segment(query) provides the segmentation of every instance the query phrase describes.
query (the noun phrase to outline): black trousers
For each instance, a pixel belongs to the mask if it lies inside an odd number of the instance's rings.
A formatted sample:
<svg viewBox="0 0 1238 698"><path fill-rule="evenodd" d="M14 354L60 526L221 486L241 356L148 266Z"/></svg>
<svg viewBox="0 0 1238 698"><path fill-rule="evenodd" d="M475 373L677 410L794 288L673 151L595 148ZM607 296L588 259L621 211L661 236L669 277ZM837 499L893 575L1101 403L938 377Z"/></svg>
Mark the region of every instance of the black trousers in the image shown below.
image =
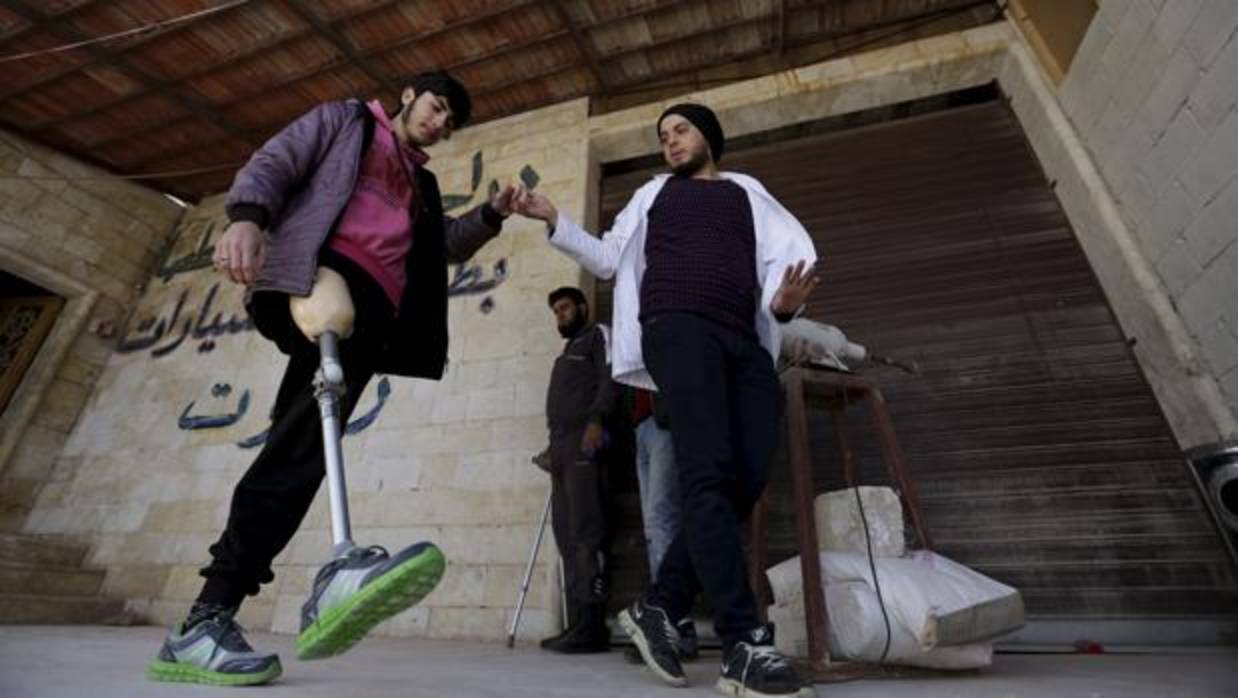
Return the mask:
<svg viewBox="0 0 1238 698"><path fill-rule="evenodd" d="M586 457L581 453L580 445L583 429L551 434L552 527L564 566L567 597L569 601L569 622L573 621L581 605L607 601L609 583L606 566L609 539L608 494L608 479L605 465L598 460L600 456Z"/></svg>
<svg viewBox="0 0 1238 698"><path fill-rule="evenodd" d="M642 349L645 362L669 410L682 500L682 528L668 548L647 598L667 611L674 622L687 615L698 592L704 591L715 611L715 630L728 648L760 623L754 595L749 587L742 548L741 527L766 486L769 461L776 445L783 398L771 357L752 335L690 313L663 313L646 319L642 328Z"/></svg>
<svg viewBox="0 0 1238 698"><path fill-rule="evenodd" d="M300 526L326 473L320 414L312 383L321 360L317 346L302 336L292 348L272 412L272 423L266 443L234 490L228 522L218 541L209 548L213 560L200 572L207 580L197 600L229 606L239 605L246 595L257 595L260 585L274 580L271 562L286 546ZM340 359L344 370L346 390L339 403L341 432L373 374L394 315L391 304L384 293L364 272L346 261L333 257L322 262L340 272L348 282L356 313L353 336L340 342Z"/></svg>

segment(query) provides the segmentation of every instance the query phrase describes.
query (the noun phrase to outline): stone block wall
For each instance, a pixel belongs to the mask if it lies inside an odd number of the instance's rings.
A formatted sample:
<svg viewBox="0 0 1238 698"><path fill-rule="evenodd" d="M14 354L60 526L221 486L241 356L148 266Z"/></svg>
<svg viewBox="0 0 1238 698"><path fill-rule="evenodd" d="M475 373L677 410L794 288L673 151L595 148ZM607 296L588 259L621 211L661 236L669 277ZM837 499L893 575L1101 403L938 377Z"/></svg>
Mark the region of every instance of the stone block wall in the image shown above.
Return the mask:
<svg viewBox="0 0 1238 698"><path fill-rule="evenodd" d="M1179 433L1188 446L1238 435L1238 247L1238 124L1238 4L1227 0L1103 0L1060 89L1060 102L1113 197L1122 220L1132 233L1185 329L1188 358L1187 380L1212 380L1218 385L1220 406L1208 410L1212 428Z"/></svg>
<svg viewBox="0 0 1238 698"><path fill-rule="evenodd" d="M182 208L157 192L114 177L10 133L0 131L0 268L65 298L66 303L51 332L0 419L0 531L16 531L30 512L35 494L46 482L72 478L76 464L57 457L110 354L109 331L120 323L137 296Z"/></svg>

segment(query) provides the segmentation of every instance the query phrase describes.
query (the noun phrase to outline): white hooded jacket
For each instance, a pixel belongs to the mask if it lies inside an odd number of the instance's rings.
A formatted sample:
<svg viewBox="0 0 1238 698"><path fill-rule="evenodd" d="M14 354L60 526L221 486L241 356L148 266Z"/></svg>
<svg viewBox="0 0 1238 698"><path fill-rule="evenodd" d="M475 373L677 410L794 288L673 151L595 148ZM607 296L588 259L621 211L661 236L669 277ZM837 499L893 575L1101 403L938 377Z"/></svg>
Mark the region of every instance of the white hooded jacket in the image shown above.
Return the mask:
<svg viewBox="0 0 1238 698"><path fill-rule="evenodd" d="M599 279L615 279L613 325L611 347L612 373L616 382L651 390L657 389L645 366L641 350L640 287L645 269L645 240L649 210L669 175L662 173L641 187L615 219L613 227L598 239L560 212L550 238L550 243ZM739 185L747 192L752 212L756 243L756 274L761 290L761 298L755 319L755 328L761 343L775 362L779 354L780 328L769 307L787 267L801 260L813 264L817 258L811 238L800 223L755 179L743 174L724 172L719 175Z"/></svg>

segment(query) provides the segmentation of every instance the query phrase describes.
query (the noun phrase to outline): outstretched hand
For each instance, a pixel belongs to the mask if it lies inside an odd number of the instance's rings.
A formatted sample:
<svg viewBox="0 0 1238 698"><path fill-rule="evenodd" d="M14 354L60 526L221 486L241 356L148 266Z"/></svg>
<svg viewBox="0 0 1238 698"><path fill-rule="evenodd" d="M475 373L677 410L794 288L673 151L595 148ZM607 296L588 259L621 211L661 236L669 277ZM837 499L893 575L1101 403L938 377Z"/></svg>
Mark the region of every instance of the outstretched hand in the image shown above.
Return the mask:
<svg viewBox="0 0 1238 698"><path fill-rule="evenodd" d="M494 193L489 202L491 207L501 216L505 218L514 212L516 202L525 191L524 186L517 184L510 183Z"/></svg>
<svg viewBox="0 0 1238 698"><path fill-rule="evenodd" d="M553 226L558 219L558 211L549 198L542 194L524 189L515 201L515 211L526 217L541 220Z"/></svg>
<svg viewBox="0 0 1238 698"><path fill-rule="evenodd" d="M793 313L802 306L820 281L820 277L816 273L814 268L808 264L806 260L801 260L793 265L789 265L784 272L783 279L770 304L770 311L777 315L784 315Z"/></svg>

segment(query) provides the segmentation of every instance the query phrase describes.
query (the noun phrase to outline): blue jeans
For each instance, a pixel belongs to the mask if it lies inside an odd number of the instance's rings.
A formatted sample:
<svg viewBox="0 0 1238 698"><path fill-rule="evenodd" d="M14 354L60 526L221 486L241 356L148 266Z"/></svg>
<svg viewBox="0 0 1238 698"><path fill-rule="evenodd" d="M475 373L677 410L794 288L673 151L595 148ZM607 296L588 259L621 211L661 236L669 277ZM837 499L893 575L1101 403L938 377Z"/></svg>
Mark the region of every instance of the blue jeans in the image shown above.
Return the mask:
<svg viewBox="0 0 1238 698"><path fill-rule="evenodd" d="M636 430L636 468L639 482L641 510L647 547L651 580L656 580L657 572L666 551L680 529L681 507L671 432L659 427L651 415L641 421Z"/></svg>

